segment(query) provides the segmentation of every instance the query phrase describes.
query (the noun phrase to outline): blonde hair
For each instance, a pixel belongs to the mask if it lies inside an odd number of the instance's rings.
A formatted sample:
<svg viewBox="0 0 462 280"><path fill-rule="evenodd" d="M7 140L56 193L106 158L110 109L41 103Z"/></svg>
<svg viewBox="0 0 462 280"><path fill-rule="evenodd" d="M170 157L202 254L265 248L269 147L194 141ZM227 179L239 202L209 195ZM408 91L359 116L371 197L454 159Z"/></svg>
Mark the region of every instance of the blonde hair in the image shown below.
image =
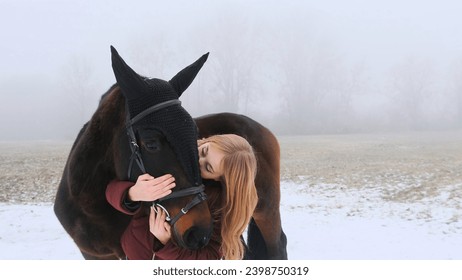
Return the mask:
<svg viewBox="0 0 462 280"><path fill-rule="evenodd" d="M224 154L221 164L222 164L223 176L220 181L225 185L226 199L224 204L221 209L221 237L222 241L221 248L222 253L225 259L242 259L244 255L244 245L241 240L241 236L246 228L255 209L258 201L258 198L255 186L255 179L257 171L257 161L252 147L247 140L240 136L232 134L225 134L221 135L215 135L198 141L199 146L205 143L213 143L217 149Z"/></svg>

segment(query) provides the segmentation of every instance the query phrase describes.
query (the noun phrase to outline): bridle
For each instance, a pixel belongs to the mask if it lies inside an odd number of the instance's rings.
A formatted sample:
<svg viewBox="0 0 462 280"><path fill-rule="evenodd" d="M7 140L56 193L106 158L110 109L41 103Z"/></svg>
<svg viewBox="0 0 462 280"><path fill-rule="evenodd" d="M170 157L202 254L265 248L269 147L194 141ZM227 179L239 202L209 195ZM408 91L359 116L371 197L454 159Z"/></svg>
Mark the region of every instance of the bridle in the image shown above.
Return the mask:
<svg viewBox="0 0 462 280"><path fill-rule="evenodd" d="M207 197L204 191L205 189L203 184L197 187L191 187L183 189L179 191L173 192L169 195L157 200L153 202L152 205L157 214L157 207L161 208L166 214L166 221L173 225L177 222L176 221L184 215L192 208L206 199ZM160 204L163 201L180 197L188 196L195 194L197 195L187 204L181 209L179 213L172 218L166 208Z"/></svg>
<svg viewBox="0 0 462 280"><path fill-rule="evenodd" d="M152 205L156 212L157 212L156 206L162 209L166 214L166 220L173 226L177 220L184 215L192 208L206 199L205 188L203 184L197 186L193 186L176 191L174 191L170 194L153 202ZM128 177L130 179L134 161L143 173L147 173L141 156L139 145L137 143L137 139L133 129L133 125L148 115L167 107L175 105L180 105L181 101L177 99L173 99L151 106L134 117L130 119L127 107L126 129L130 144L131 153L128 170ZM172 218L166 208L159 203L168 200L195 194L195 197L187 204L186 204L176 216Z"/></svg>

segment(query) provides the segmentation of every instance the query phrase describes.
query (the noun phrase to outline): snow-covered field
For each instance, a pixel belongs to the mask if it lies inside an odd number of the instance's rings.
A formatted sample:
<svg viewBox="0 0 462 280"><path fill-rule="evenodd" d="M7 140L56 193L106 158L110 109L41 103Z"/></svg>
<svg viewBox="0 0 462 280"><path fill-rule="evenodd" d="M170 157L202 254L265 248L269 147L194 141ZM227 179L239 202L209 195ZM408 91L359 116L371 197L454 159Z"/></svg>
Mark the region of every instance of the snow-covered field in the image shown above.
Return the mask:
<svg viewBox="0 0 462 280"><path fill-rule="evenodd" d="M283 183L282 220L289 241L288 250L290 259L462 259L462 220L452 221L453 215L462 215L462 210L442 208L428 209L432 206L425 203L410 205L390 204L367 200L362 193L358 196L350 194L334 186L323 186L315 188L329 188L330 195L325 197L316 194L316 190L306 191L306 187L299 184ZM53 213L51 204L39 205L16 205L0 204L0 217L2 224L0 231L0 259L49 259L53 260L70 259L82 259L78 250L59 224ZM433 211L434 215L431 220L418 218L421 212ZM361 202L361 196L367 201ZM347 209L341 205L350 205Z"/></svg>
<svg viewBox="0 0 462 280"><path fill-rule="evenodd" d="M283 225L288 238L289 259L325 259L432 259L462 259L462 219L455 220L454 216L461 217L462 209L439 207L429 202L416 203L412 204L388 203L381 201L374 193L349 193L338 186L317 186L307 189L307 185L284 182L282 186L283 201L282 206L282 215ZM2 223L0 230L0 259L49 259L53 260L70 259L83 259L72 241L63 230L54 215L51 204L39 205L18 205L0 204L0 219ZM432 213L432 219L421 217L422 213ZM443 194L439 199L443 201L447 198Z"/></svg>
<svg viewBox="0 0 462 280"><path fill-rule="evenodd" d="M286 202L282 202L283 220L289 238L289 249L291 259L351 259L355 260L372 259L429 260L444 259L462 259L462 224L460 202L459 207L445 205L449 190L434 200L411 203L400 203L385 201L374 191L366 191L352 192L341 186L335 185L322 185L309 188L305 185L291 184L283 184L283 193ZM462 183L457 186L448 186L448 189L462 188Z"/></svg>
<svg viewBox="0 0 462 280"><path fill-rule="evenodd" d="M462 131L455 132L415 133L403 135L381 135L280 137L282 155L281 160L282 179L281 188L281 207L283 227L287 235L289 260L362 260L366 259L431 260L462 259ZM61 150L54 147L33 157L32 148L26 149L22 146L19 154L11 151L12 143L0 145L2 170L1 178L2 184L0 211L0 260L41 260L82 259L76 247L58 222L52 210L51 200L39 196L48 192L53 195L61 170L49 171L50 166L60 166L66 157L69 146L63 145ZM19 191L5 181L35 186L32 191L24 188ZM33 179L14 177L14 171L28 170ZM44 184L54 185L50 190L35 193ZM49 145L42 143L42 148Z"/></svg>

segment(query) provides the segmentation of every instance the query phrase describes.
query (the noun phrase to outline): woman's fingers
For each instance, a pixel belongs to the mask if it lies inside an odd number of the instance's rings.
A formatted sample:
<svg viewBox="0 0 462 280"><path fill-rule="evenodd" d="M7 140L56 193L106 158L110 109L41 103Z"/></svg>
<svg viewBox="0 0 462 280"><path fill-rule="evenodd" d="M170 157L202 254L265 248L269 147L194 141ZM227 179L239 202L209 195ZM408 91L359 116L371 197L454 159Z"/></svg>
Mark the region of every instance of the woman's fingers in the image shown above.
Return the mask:
<svg viewBox="0 0 462 280"><path fill-rule="evenodd" d="M159 228L159 224L162 222L162 218L161 216L163 211L158 207L157 206L152 206L151 209L150 222L152 225L154 230L158 229ZM155 209L153 208L155 207Z"/></svg>
<svg viewBox="0 0 462 280"><path fill-rule="evenodd" d="M174 177L170 175L169 176L165 175L164 176L156 178L150 182L151 186L151 199L154 200L164 197L168 195L172 192L172 188L176 186Z"/></svg>
<svg viewBox="0 0 462 280"><path fill-rule="evenodd" d="M165 229L169 236L171 236L171 226L168 222L164 222L163 226L164 226Z"/></svg>
<svg viewBox="0 0 462 280"><path fill-rule="evenodd" d="M164 211L159 207L158 206L159 217L158 215L159 226L161 226L166 219L166 215L165 211Z"/></svg>
<svg viewBox="0 0 462 280"><path fill-rule="evenodd" d="M167 216L166 214L161 207L156 206L152 206L151 209L151 213L152 219L150 216L150 230L153 235L163 244L166 244L171 237L170 228L170 226L165 220Z"/></svg>
<svg viewBox="0 0 462 280"><path fill-rule="evenodd" d="M157 206L153 206L151 207L151 211L150 220L152 216L152 221L158 222L159 221L160 221L159 225L160 223L166 220L166 215L165 211L161 208Z"/></svg>
<svg viewBox="0 0 462 280"><path fill-rule="evenodd" d="M147 173L143 174L138 177L138 180L144 181L153 180L154 178L154 177Z"/></svg>
<svg viewBox="0 0 462 280"><path fill-rule="evenodd" d="M158 177L152 180L152 184L159 187L160 188L165 188L169 189L174 187L175 178L172 175L168 174L160 177Z"/></svg>
<svg viewBox="0 0 462 280"><path fill-rule="evenodd" d="M138 181L150 181L151 185L159 185L166 186L170 184L175 181L175 178L170 174L166 174L158 177L154 177L147 173L140 175L137 180Z"/></svg>
<svg viewBox="0 0 462 280"><path fill-rule="evenodd" d="M149 219L149 226L151 233L155 234L155 213L153 205L151 208Z"/></svg>

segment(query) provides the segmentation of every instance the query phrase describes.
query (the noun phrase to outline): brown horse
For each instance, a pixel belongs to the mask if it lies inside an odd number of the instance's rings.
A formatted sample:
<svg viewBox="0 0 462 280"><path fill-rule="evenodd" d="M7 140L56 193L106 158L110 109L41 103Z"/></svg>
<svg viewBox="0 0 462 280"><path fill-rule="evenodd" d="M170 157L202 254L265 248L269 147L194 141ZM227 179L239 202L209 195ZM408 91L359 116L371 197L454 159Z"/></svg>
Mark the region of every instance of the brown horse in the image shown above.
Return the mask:
<svg viewBox="0 0 462 280"><path fill-rule="evenodd" d="M71 149L55 199L54 210L56 215L66 231L73 239L86 259L118 259L124 257L120 242L120 237L129 222L130 217L115 210L106 200L105 192L107 184L114 179L136 181L137 177L146 172L156 177L168 173L176 178L176 187L170 197L162 202L176 222L172 224L173 240L180 246L190 249L196 249L207 245L212 229L212 219L205 196L198 165L197 128L192 118L180 104L178 98L191 83L207 59L208 53L181 71L168 82L158 79L150 79L140 76L127 65L112 46L112 64L117 83L104 94L96 111L88 123L84 125ZM191 208L186 214L181 211L185 206ZM145 211L149 211L149 205L144 205Z"/></svg>
<svg viewBox="0 0 462 280"><path fill-rule="evenodd" d="M173 225L174 241L180 246L191 249L205 246L211 231L211 214L204 199L202 182L198 168L197 139L217 134L231 133L240 135L247 139L254 148L258 162L256 184L259 202L248 229L246 259L287 259L286 237L282 229L279 208L280 195L279 182L279 146L275 137L267 128L245 116L228 113L209 115L194 119L179 105L178 98L191 83L207 58L207 54L181 71L168 82L157 79L147 79L135 73L112 48L113 67L117 82L102 97L98 108L90 120L81 130L71 150L56 197L54 209L58 219L77 245L86 259L116 259L125 257L120 242L120 237L128 224L130 217L120 213L107 203L104 190L111 179L135 181L140 174L147 172L154 176L170 173L175 177L177 186L172 197L162 202L177 222ZM219 195L220 188L215 181L204 181L206 192L209 196ZM194 202L191 210L184 215L181 208ZM143 205L147 212L149 205Z"/></svg>

